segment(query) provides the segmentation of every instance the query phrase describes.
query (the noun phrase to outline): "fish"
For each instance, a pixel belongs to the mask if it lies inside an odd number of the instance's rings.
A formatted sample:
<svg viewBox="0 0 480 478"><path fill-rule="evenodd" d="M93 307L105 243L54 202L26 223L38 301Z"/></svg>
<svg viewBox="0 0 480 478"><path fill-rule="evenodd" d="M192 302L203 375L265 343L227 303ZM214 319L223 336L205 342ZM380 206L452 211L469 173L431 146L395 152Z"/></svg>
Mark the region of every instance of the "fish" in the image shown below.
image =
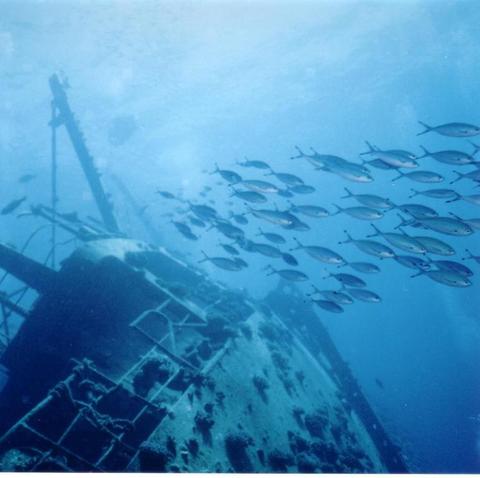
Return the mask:
<svg viewBox="0 0 480 478"><path fill-rule="evenodd" d="M371 263L365 262L348 262L343 266L348 266L359 272L372 274L370 273L378 273L380 272L380 268L376 265Z"/></svg>
<svg viewBox="0 0 480 478"><path fill-rule="evenodd" d="M366 283L361 279L353 275L344 273L328 273L327 278L331 277L335 279L342 284L342 287L347 287L345 286L356 288L361 288L366 287ZM350 288L349 291L350 294Z"/></svg>
<svg viewBox="0 0 480 478"><path fill-rule="evenodd" d="M206 262L210 262L217 267L225 270L234 272L239 271L243 266L236 260L224 257L210 257L203 251L201 251L204 256L204 258L197 262L201 263Z"/></svg>
<svg viewBox="0 0 480 478"><path fill-rule="evenodd" d="M463 200L472 204L479 206L480 204L480 194L476 194L466 195L458 194L458 197L454 199L447 200L446 203L450 203L459 200Z"/></svg>
<svg viewBox="0 0 480 478"><path fill-rule="evenodd" d="M279 189L278 193L277 194L282 197L291 198L295 195L289 190L287 189Z"/></svg>
<svg viewBox="0 0 480 478"><path fill-rule="evenodd" d="M236 164L242 167L248 168L265 169L270 169L270 166L265 162L257 160L250 160L246 158L244 162L238 162L237 160Z"/></svg>
<svg viewBox="0 0 480 478"><path fill-rule="evenodd" d="M237 173L233 171L229 170L219 169L218 165L219 164L215 163L215 170L209 174L218 174L226 181L230 184L234 184L238 183L242 181L242 177Z"/></svg>
<svg viewBox="0 0 480 478"><path fill-rule="evenodd" d="M344 189L348 195L340 197L342 199L353 198L357 200L361 204L370 208L388 210L394 207L394 204L390 200L376 195L368 194L356 194L352 193L349 189L345 187Z"/></svg>
<svg viewBox="0 0 480 478"><path fill-rule="evenodd" d="M466 249L467 257L462 258L462 260L473 260L480 264L480 255L475 255L468 249Z"/></svg>
<svg viewBox="0 0 480 478"><path fill-rule="evenodd" d="M344 310L341 305L332 301L326 300L312 300L313 303L319 307L327 311L335 313L340 313L344 312Z"/></svg>
<svg viewBox="0 0 480 478"><path fill-rule="evenodd" d="M317 190L312 186L307 185L303 184L299 184L301 185L289 186L289 191L296 194L309 194L314 192Z"/></svg>
<svg viewBox="0 0 480 478"><path fill-rule="evenodd" d="M411 189L412 193L409 197L410 198L420 195L427 197L438 199L447 199L456 198L459 196L457 192L453 190L449 189L432 189L421 191L415 189Z"/></svg>
<svg viewBox="0 0 480 478"><path fill-rule="evenodd" d="M189 216L188 218L192 225L203 228L206 227L206 224L201 220L193 216Z"/></svg>
<svg viewBox="0 0 480 478"><path fill-rule="evenodd" d="M465 277L470 277L473 275L473 271L469 268L462 264L454 261L444 260L437 260L427 259L429 263L434 265L439 270L450 271L461 275Z"/></svg>
<svg viewBox="0 0 480 478"><path fill-rule="evenodd" d="M279 188L273 184L265 181L259 180L242 180L238 184L243 186L252 191L263 194L268 193L278 193Z"/></svg>
<svg viewBox="0 0 480 478"><path fill-rule="evenodd" d="M430 263L425 260L421 258L413 256L401 255L395 255L394 260L405 267L413 269L428 270L430 269Z"/></svg>
<svg viewBox="0 0 480 478"><path fill-rule="evenodd" d="M387 246L378 242L370 240L364 239L353 239L351 235L345 230L344 232L347 236L347 239L343 241L339 241L339 244L343 244L350 243L354 244L358 249L365 253L382 259L389 258L393 258L395 255L394 251Z"/></svg>
<svg viewBox="0 0 480 478"><path fill-rule="evenodd" d="M264 176L274 176L280 181L289 186L299 186L304 184L304 181L300 178L299 177L292 174L286 173L277 173L271 168L269 168L270 170L271 171Z"/></svg>
<svg viewBox="0 0 480 478"><path fill-rule="evenodd" d="M416 161L416 156L408 151L398 150L382 150L372 145L366 140L367 147L369 148L369 151L360 154L363 155L369 155L374 157L395 168L414 168L418 167L418 163Z"/></svg>
<svg viewBox="0 0 480 478"><path fill-rule="evenodd" d="M252 252L256 252L268 257L277 258L281 258L282 256L282 252L277 248L268 244L261 243L257 243L252 241Z"/></svg>
<svg viewBox="0 0 480 478"><path fill-rule="evenodd" d="M13 200L6 205L0 212L1 215L7 215L13 212L26 200L26 196L21 197L21 198Z"/></svg>
<svg viewBox="0 0 480 478"><path fill-rule="evenodd" d="M235 257L234 260L241 268L245 268L248 267L248 263L246 262L242 259L238 257Z"/></svg>
<svg viewBox="0 0 480 478"><path fill-rule="evenodd" d="M455 170L451 171L457 175L457 176L458 177L451 181L450 180L450 184L453 184L463 179L468 179L475 182L480 182L480 168L478 168L474 170L467 173L463 173Z"/></svg>
<svg viewBox="0 0 480 478"><path fill-rule="evenodd" d="M445 179L443 176L435 172L422 170L423 171L414 171L405 173L401 170L397 170L399 175L391 180L393 182L403 178L407 178L413 181L424 183L439 183L444 181Z"/></svg>
<svg viewBox="0 0 480 478"><path fill-rule="evenodd" d="M471 281L463 275L447 270L434 270L432 271L420 271L413 275L412 278L417 276L424 275L437 282L451 287L468 287L472 285Z"/></svg>
<svg viewBox="0 0 480 478"><path fill-rule="evenodd" d="M226 244L219 242L219 245L228 253L236 256L240 254L236 248L229 244Z"/></svg>
<svg viewBox="0 0 480 478"><path fill-rule="evenodd" d="M431 157L437 161L442 163L454 165L466 165L475 162L474 157L466 153L460 151L452 150L445 150L434 152L429 152L425 147L421 146L420 147L424 152L423 156L417 157L420 159L427 157Z"/></svg>
<svg viewBox="0 0 480 478"><path fill-rule="evenodd" d="M458 236L464 236L472 234L474 231L469 225L462 222L457 219L450 217L443 217L440 216L432 218L426 218L420 219L417 221L427 228L433 231L449 235Z"/></svg>
<svg viewBox="0 0 480 478"><path fill-rule="evenodd" d="M186 238L190 240L198 240L198 236L193 233L188 225L181 222L176 221L172 221L172 222L180 233Z"/></svg>
<svg viewBox="0 0 480 478"><path fill-rule="evenodd" d="M297 266L298 264L298 262L294 256L288 253L282 253L282 258L284 262L288 264L293 266Z"/></svg>
<svg viewBox="0 0 480 478"><path fill-rule="evenodd" d="M295 144L295 148L299 155L290 157L292 159L304 158L310 162L315 168L325 168L329 165L338 164L346 160L337 156L326 154L320 154L312 148L313 154L309 155L305 153Z"/></svg>
<svg viewBox="0 0 480 478"><path fill-rule="evenodd" d="M244 231L238 227L232 224L225 220L216 220L216 222L212 224L209 230L212 228L216 228L219 232L230 239L236 240L244 238Z"/></svg>
<svg viewBox="0 0 480 478"><path fill-rule="evenodd" d="M342 213L346 214L357 219L366 220L376 220L380 219L384 216L383 212L377 210L369 207L363 206L358 206L342 208L336 204L332 205L338 210L330 215L333 216Z"/></svg>
<svg viewBox="0 0 480 478"><path fill-rule="evenodd" d="M258 192L254 191L240 191L235 188L231 187L232 193L230 196L231 197L235 196L245 201L258 204L266 203L267 202L267 198L262 194Z"/></svg>
<svg viewBox="0 0 480 478"><path fill-rule="evenodd" d="M201 204L200 205L196 205L188 201L187 202L192 213L200 219L208 222L216 218L217 218L217 211L210 206Z"/></svg>
<svg viewBox="0 0 480 478"><path fill-rule="evenodd" d="M290 225L282 226L284 229L300 231L307 231L311 229L309 225L308 224L303 222L297 218L297 217L292 214L292 222ZM287 210L283 212L290 213L288 209Z"/></svg>
<svg viewBox="0 0 480 478"><path fill-rule="evenodd" d="M410 253L419 254L424 254L427 252L425 247L419 242L402 231L402 233L384 232L380 231L373 223L371 225L375 232L367 237L375 237L379 236L382 237L393 246Z"/></svg>
<svg viewBox="0 0 480 478"><path fill-rule="evenodd" d="M451 246L443 241L439 240L439 239L426 236L413 236L414 239L422 244L426 248L427 253L432 254L447 256L455 255L455 249Z"/></svg>
<svg viewBox="0 0 480 478"><path fill-rule="evenodd" d="M328 167L329 168L317 168L336 174L341 177L350 181L360 183L368 183L373 181L373 177L367 172L363 166L343 160L344 163Z"/></svg>
<svg viewBox="0 0 480 478"><path fill-rule="evenodd" d="M294 238L297 244L298 245L289 251L303 250L313 258L321 262L334 265L342 265L346 264L345 259L337 253L327 248L319 246L314 245L310 246L303 245L298 239Z"/></svg>
<svg viewBox="0 0 480 478"><path fill-rule="evenodd" d="M473 229L478 230L480 230L480 218L477 218L465 219L451 212L449 212L450 215L460 221L468 225Z"/></svg>
<svg viewBox="0 0 480 478"><path fill-rule="evenodd" d="M265 232L260 228L258 228L259 232L256 236L262 236L266 238L269 241L276 244L285 244L286 240L280 235L275 233L271 233Z"/></svg>
<svg viewBox="0 0 480 478"><path fill-rule="evenodd" d="M411 216L416 219L431 218L439 216L439 214L433 209L429 207L419 204L409 203L411 204L404 204L396 206L399 210Z"/></svg>
<svg viewBox="0 0 480 478"><path fill-rule="evenodd" d="M302 282L308 280L308 276L304 273L300 271L291 269L283 269L277 270L270 265L266 268L271 271L266 275L269 276L275 274L277 274L284 279L295 282Z"/></svg>
<svg viewBox="0 0 480 478"><path fill-rule="evenodd" d="M344 292L337 290L319 290L316 286L312 285L313 291L311 295L316 294L320 294L328 300L342 305L349 305L353 303L353 299L349 295Z"/></svg>
<svg viewBox="0 0 480 478"><path fill-rule="evenodd" d="M27 183L31 181L37 177L37 175L35 174L24 174L18 178L18 182L21 183Z"/></svg>
<svg viewBox="0 0 480 478"><path fill-rule="evenodd" d="M158 190L155 192L164 198L169 199L177 199L176 196L171 193L167 191Z"/></svg>
<svg viewBox="0 0 480 478"><path fill-rule="evenodd" d="M419 123L426 129L416 135L419 136L430 132L434 132L438 134L443 136L456 137L471 137L480 134L480 127L471 124L458 122L449 123L443 124L436 126L430 126L423 122L419 121Z"/></svg>
<svg viewBox="0 0 480 478"><path fill-rule="evenodd" d="M367 164L378 169L385 170L387 170L398 169L393 166L390 165L379 159L371 159L373 160L363 161L363 164Z"/></svg>
<svg viewBox="0 0 480 478"><path fill-rule="evenodd" d="M296 213L305 215L309 217L316 218L323 218L328 216L331 214L324 208L319 206L311 205L297 205L289 201L290 207L290 211Z"/></svg>
<svg viewBox="0 0 480 478"><path fill-rule="evenodd" d="M238 214L236 214L231 211L230 212L229 217L239 224L244 225L248 224L248 220L245 216L244 213Z"/></svg>
<svg viewBox="0 0 480 478"><path fill-rule="evenodd" d="M282 226L288 226L293 224L296 218L288 212L283 212L278 210L258 209L254 209L246 205L248 209L248 212L258 218L277 225Z"/></svg>
<svg viewBox="0 0 480 478"><path fill-rule="evenodd" d="M349 293L354 299L370 303L380 303L382 300L380 296L374 292L366 289L351 288L353 289L349 289Z"/></svg>

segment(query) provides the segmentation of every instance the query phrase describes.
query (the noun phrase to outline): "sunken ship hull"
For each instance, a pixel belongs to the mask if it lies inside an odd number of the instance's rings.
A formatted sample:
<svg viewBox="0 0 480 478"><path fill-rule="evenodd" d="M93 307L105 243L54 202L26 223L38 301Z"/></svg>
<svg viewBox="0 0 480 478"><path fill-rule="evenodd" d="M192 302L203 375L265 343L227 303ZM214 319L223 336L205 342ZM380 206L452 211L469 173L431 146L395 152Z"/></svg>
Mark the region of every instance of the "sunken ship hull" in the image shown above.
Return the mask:
<svg viewBox="0 0 480 478"><path fill-rule="evenodd" d="M79 222L62 224L84 242L57 270L42 265L7 246L0 244L0 267L38 292L38 298L29 312L1 295L2 306L25 317L21 327L2 355L1 362L8 376L0 393L0 467L2 471L57 471L284 472L407 472L400 450L388 437L318 318L290 286L282 284L261 302L252 300L241 291L228 289L160 247L121 236L89 157L76 134L63 91L54 77L51 84L60 118L53 127L66 126L82 164L104 220L106 234L96 233ZM34 212L62 225L58 216L39 206Z"/></svg>

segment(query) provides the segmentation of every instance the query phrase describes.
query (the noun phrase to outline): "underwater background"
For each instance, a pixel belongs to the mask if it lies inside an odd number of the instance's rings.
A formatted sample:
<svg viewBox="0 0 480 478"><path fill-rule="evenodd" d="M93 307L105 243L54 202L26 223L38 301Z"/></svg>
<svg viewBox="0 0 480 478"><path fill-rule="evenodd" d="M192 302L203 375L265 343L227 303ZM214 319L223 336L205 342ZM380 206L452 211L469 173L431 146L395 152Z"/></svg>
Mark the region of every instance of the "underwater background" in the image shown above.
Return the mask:
<svg viewBox="0 0 480 478"><path fill-rule="evenodd" d="M0 1L0 197L2 204L25 194L31 203L50 202L50 97L47 78L56 71L69 78L69 98L112 199L120 225L133 237L149 238L119 192L115 178L122 180L145 209L166 245L194 262L202 258L201 251L221 256L215 231L199 231L199 241L191 242L181 237L164 214L173 211L173 205L154 192L159 188L195 201L206 185L213 187L209 197L221 212L246 210L241 200L228 205L230 190L213 174L214 164L243 173L234 162L245 158L266 161L273 169L297 174L317 190L298 201L314 203L333 211L346 186L356 192L377 194L405 203L413 184L404 179L392 183L395 172L374 170L374 182L358 185L316 170L304 160L289 160L295 153L294 144L358 161L367 139L380 147L404 149L421 154L420 144L431 150L452 149L473 150L466 140L435 135L416 136L422 129L417 120L436 125L456 121L479 124L480 15L476 1L295 2L291 1L158 2L142 1ZM412 272L391 261L378 261L382 273L368 277L368 286L382 297L382 304L356 303L340 315L317 311L389 434L401 447L412 472L478 472L480 468L480 376L478 263L468 262L474 273L471 288L450 288L424 277L410 278ZM96 208L67 137L59 133L59 208L96 216ZM366 257L351 245L339 245L345 228L356 238L373 233L369 223L338 215L313 222L311 231L297 233L302 242L328 246L353 261ZM278 279L262 270L270 261L257 255L248 258L250 267L234 274L204 265L212 276L228 285L244 287L253 297L262 297L276 286ZM0 240L21 246L31 230L30 224L13 216L0 217ZM452 204L419 196L415 200L438 210L472 218L478 206L459 201ZM300 267L319 288L327 284L323 266L299 250ZM466 247L480 255L476 236L446 238L462 258ZM422 158L421 165L455 180L451 166ZM380 222L381 229L390 230L399 223L396 214L390 211ZM27 251L33 257L45 255L49 247L37 240ZM454 188L466 194L473 190L470 183L461 180ZM25 174L36 174L36 180L20 185L16 179ZM256 234L258 222L251 221L244 231ZM262 179L263 172L250 172L245 177ZM64 258L72 251L72 243L63 249ZM276 203L283 208L288 202L279 196Z"/></svg>

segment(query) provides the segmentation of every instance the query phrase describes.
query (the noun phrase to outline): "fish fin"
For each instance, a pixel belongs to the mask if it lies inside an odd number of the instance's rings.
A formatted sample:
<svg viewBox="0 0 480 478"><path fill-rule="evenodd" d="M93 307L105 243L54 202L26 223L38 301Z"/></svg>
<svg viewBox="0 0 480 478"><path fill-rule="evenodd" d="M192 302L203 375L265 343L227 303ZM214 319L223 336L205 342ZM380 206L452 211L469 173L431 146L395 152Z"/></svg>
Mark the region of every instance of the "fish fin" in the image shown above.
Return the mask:
<svg viewBox="0 0 480 478"><path fill-rule="evenodd" d="M379 149L375 147L370 143L366 140L365 141L365 142L369 150L365 152L359 154L361 155L365 155L370 154L378 150Z"/></svg>
<svg viewBox="0 0 480 478"><path fill-rule="evenodd" d="M420 194L420 191L419 191L415 189L411 188L410 190L414 193L410 195L409 198L412 198Z"/></svg>
<svg viewBox="0 0 480 478"><path fill-rule="evenodd" d="M433 130L434 129L425 123L421 121L419 121L417 122L425 128L425 130L419 133L417 133L417 136L419 136L427 133Z"/></svg>
<svg viewBox="0 0 480 478"><path fill-rule="evenodd" d="M417 156L416 159L420 159L430 156L430 153L424 146L420 145L420 147L423 151L425 153L421 156Z"/></svg>
<svg viewBox="0 0 480 478"><path fill-rule="evenodd" d="M465 174L455 170L451 171L457 175L457 176L458 177L451 181L450 182L449 184L453 184L461 180L465 175Z"/></svg>
<svg viewBox="0 0 480 478"><path fill-rule="evenodd" d="M353 197L353 193L346 187L344 187L345 192L346 190L347 195L345 196L340 197L340 199L345 199Z"/></svg>
<svg viewBox="0 0 480 478"><path fill-rule="evenodd" d="M320 155L319 154L314 148L310 146L311 151L316 155Z"/></svg>
<svg viewBox="0 0 480 478"><path fill-rule="evenodd" d="M332 216L336 215L342 212L344 210L341 207L334 203L331 204L337 209L335 212L331 213Z"/></svg>

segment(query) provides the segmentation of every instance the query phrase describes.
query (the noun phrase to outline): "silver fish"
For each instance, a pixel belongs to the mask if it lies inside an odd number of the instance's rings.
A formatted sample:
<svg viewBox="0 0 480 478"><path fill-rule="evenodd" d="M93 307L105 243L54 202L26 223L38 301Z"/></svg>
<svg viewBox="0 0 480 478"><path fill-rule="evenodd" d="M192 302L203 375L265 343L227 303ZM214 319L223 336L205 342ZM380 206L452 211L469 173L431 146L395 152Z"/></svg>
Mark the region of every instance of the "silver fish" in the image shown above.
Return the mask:
<svg viewBox="0 0 480 478"><path fill-rule="evenodd" d="M413 236L415 240L419 242L424 246L427 251L427 253L445 256L450 256L455 254L455 249L448 244L438 239L426 236Z"/></svg>
<svg viewBox="0 0 480 478"><path fill-rule="evenodd" d="M446 270L435 270L433 271L420 271L412 277L416 277L420 275L427 275L431 279L442 284L452 287L467 287L473 285L469 279L458 273Z"/></svg>
<svg viewBox="0 0 480 478"><path fill-rule="evenodd" d="M450 271L459 274L465 277L470 277L473 275L473 271L469 268L460 263L454 261L444 260L435 260L429 259L429 263L435 265L439 270Z"/></svg>
<svg viewBox="0 0 480 478"><path fill-rule="evenodd" d="M412 193L409 197L410 198L420 195L427 197L438 199L447 199L456 198L459 196L457 192L453 190L449 189L432 189L421 191L415 189L411 189Z"/></svg>
<svg viewBox="0 0 480 478"><path fill-rule="evenodd" d="M312 285L313 289L313 293L310 295L316 294L320 294L328 300L342 305L348 305L353 303L352 298L347 294L341 291L337 290L319 290L316 286Z"/></svg>
<svg viewBox="0 0 480 478"><path fill-rule="evenodd" d="M459 194L457 198L446 201L448 203L454 202L455 201L460 200L460 199L475 205L480 205L480 194L464 195Z"/></svg>
<svg viewBox="0 0 480 478"><path fill-rule="evenodd" d="M307 185L303 184L298 184L300 185L290 186L288 190L296 194L310 194L314 192L315 192L315 188L312 186Z"/></svg>
<svg viewBox="0 0 480 478"><path fill-rule="evenodd" d="M349 289L349 292L354 299L370 303L379 303L382 301L380 296L374 292L366 289Z"/></svg>
<svg viewBox="0 0 480 478"><path fill-rule="evenodd" d="M217 211L213 208L209 206L205 205L197 205L190 203L192 202L187 201L191 211L200 219L202 220L209 221L217 217Z"/></svg>
<svg viewBox="0 0 480 478"><path fill-rule="evenodd" d="M417 158L413 154L406 151L398 150L382 150L372 145L367 141L365 142L370 150L360 155L369 155L374 157L395 168L414 168L418 167L418 163L414 160Z"/></svg>
<svg viewBox="0 0 480 478"><path fill-rule="evenodd" d="M347 286L355 288L361 288L366 287L366 283L361 279L353 275L344 273L328 273L327 277L331 277L335 279L342 284L343 287Z"/></svg>
<svg viewBox="0 0 480 478"><path fill-rule="evenodd" d="M343 257L338 254L330 249L324 247L318 246L306 246L299 242L298 239L294 238L298 246L291 249L289 251L303 250L309 254L313 258L321 262L329 264L338 265L342 265L347 264Z"/></svg>
<svg viewBox="0 0 480 478"><path fill-rule="evenodd" d="M256 252L268 257L277 258L281 258L282 256L282 252L277 248L268 244L260 243L256 243L252 241L252 248L253 252Z"/></svg>
<svg viewBox="0 0 480 478"><path fill-rule="evenodd" d="M298 264L298 262L294 256L288 253L283 253L282 256L283 261L288 264L290 265L297 266Z"/></svg>
<svg viewBox="0 0 480 478"><path fill-rule="evenodd" d="M266 238L269 241L276 244L285 244L286 240L280 235L275 233L271 233L265 232L260 228L259 229L258 228L259 232L256 236L262 236Z"/></svg>
<svg viewBox="0 0 480 478"><path fill-rule="evenodd" d="M268 164L262 161L256 160L250 160L246 158L244 162L240 162L236 161L236 164L242 167L251 168L264 169L268 169L270 168Z"/></svg>
<svg viewBox="0 0 480 478"><path fill-rule="evenodd" d="M351 192L348 188L344 188L347 194L348 195L340 197L343 199L349 198L353 198L365 206L376 209L383 209L388 210L395 206L389 199L383 198L379 196L370 194L355 194Z"/></svg>
<svg viewBox="0 0 480 478"><path fill-rule="evenodd" d="M259 204L267 202L267 198L262 194L258 192L252 191L240 191L232 187L231 186L232 192L231 196L230 197L234 196L246 201L253 203Z"/></svg>
<svg viewBox="0 0 480 478"><path fill-rule="evenodd" d="M314 218L323 218L329 216L329 212L324 208L319 206L309 205L296 205L289 201L291 207L290 210L295 213L302 214Z"/></svg>
<svg viewBox="0 0 480 478"><path fill-rule="evenodd" d="M270 169L270 173L266 174L266 176L271 176L271 175L275 176L278 180L289 186L299 186L304 184L304 181L300 178L299 177L292 174L286 173L276 173L271 167Z"/></svg>
<svg viewBox="0 0 480 478"><path fill-rule="evenodd" d="M245 268L248 267L248 263L246 262L242 259L238 257L235 257L234 260L241 268Z"/></svg>
<svg viewBox="0 0 480 478"><path fill-rule="evenodd" d="M458 236L464 236L472 234L474 231L469 225L462 222L454 218L448 217L441 217L440 216L433 218L427 218L419 219L418 221L427 228L437 232L449 235Z"/></svg>
<svg viewBox="0 0 480 478"><path fill-rule="evenodd" d="M417 134L417 136L425 134L429 132L434 132L441 135L445 136L456 137L471 137L480 134L480 127L471 124L465 123L456 122L444 124L436 126L430 126L423 122L419 121L419 122L425 129L425 130Z"/></svg>
<svg viewBox="0 0 480 478"><path fill-rule="evenodd" d="M239 271L242 267L238 261L229 258L221 257L209 257L203 250L202 252L204 258L198 262L200 263L205 262L210 262L216 266L222 269L230 271Z"/></svg>
<svg viewBox="0 0 480 478"><path fill-rule="evenodd" d="M271 275L276 274L280 275L284 279L295 282L300 282L308 280L308 276L305 274L303 272L291 269L286 269L276 270L271 266L267 266L270 271L267 275Z"/></svg>
<svg viewBox="0 0 480 478"><path fill-rule="evenodd" d="M343 244L350 243L354 244L358 249L365 253L382 259L387 258L393 258L395 255L394 251L385 245L375 241L369 240L359 240L353 239L351 235L346 231L344 231L347 236L347 239L338 243Z"/></svg>
<svg viewBox="0 0 480 478"><path fill-rule="evenodd" d="M278 193L279 188L273 184L265 181L259 180L242 180L239 184L254 192L265 194L266 193Z"/></svg>
<svg viewBox="0 0 480 478"><path fill-rule="evenodd" d="M393 259L400 264L408 268L414 269L425 270L430 270L430 264L426 261L424 259L412 256L402 255L396 255Z"/></svg>
<svg viewBox="0 0 480 478"><path fill-rule="evenodd" d="M368 183L373 181L373 177L367 172L365 172L364 168L360 165L354 163L346 162L340 165L331 166L327 169L323 168L320 168L338 175L343 178L349 180L353 182L362 183Z"/></svg>
<svg viewBox="0 0 480 478"><path fill-rule="evenodd" d="M363 206L358 206L342 208L336 204L332 205L338 210L330 215L332 216L340 213L344 213L352 217L363 220L376 220L380 219L384 216L383 212L377 210L369 207Z"/></svg>
<svg viewBox="0 0 480 478"><path fill-rule="evenodd" d="M429 218L437 217L439 215L436 211L429 207L419 204L409 203L411 204L403 204L396 207L405 213L411 216L416 219Z"/></svg>
<svg viewBox="0 0 480 478"><path fill-rule="evenodd" d="M326 300L313 300L313 303L323 309L330 312L337 313L342 313L344 310L339 304L332 301Z"/></svg>
<svg viewBox="0 0 480 478"><path fill-rule="evenodd" d="M378 273L380 272L380 268L376 265L371 263L365 262L348 262L348 263L344 265L352 267L355 270L359 272L371 274L374 273Z"/></svg>
<svg viewBox="0 0 480 478"><path fill-rule="evenodd" d="M392 182L403 178L407 178L414 181L424 183L438 183L443 182L445 178L441 175L437 173L430 171L414 171L406 173L398 169L398 176L392 179Z"/></svg>
<svg viewBox="0 0 480 478"><path fill-rule="evenodd" d="M238 250L230 244L226 244L219 242L219 245L228 253L232 255L238 256L239 254Z"/></svg>
<svg viewBox="0 0 480 478"><path fill-rule="evenodd" d="M464 165L469 164L476 161L471 155L460 151L450 150L445 150L434 152L430 152L422 146L419 147L424 151L424 155L419 157L418 160L426 157L430 157L441 163L456 165Z"/></svg>
<svg viewBox="0 0 480 478"><path fill-rule="evenodd" d="M419 254L424 254L427 252L425 247L419 242L405 233L397 233L383 232L378 229L375 225L371 224L375 232L375 233L366 237L373 237L380 236L382 237L393 246L410 253Z"/></svg>
<svg viewBox="0 0 480 478"><path fill-rule="evenodd" d="M228 170L219 169L218 165L219 164L215 163L215 170L211 173L209 174L218 174L225 180L230 184L234 184L238 183L242 181L242 177L234 171Z"/></svg>
<svg viewBox="0 0 480 478"><path fill-rule="evenodd" d="M231 224L227 221L222 220L222 221L217 220L210 228L215 228L221 233L228 238L236 240L244 237L244 231L238 227Z"/></svg>

